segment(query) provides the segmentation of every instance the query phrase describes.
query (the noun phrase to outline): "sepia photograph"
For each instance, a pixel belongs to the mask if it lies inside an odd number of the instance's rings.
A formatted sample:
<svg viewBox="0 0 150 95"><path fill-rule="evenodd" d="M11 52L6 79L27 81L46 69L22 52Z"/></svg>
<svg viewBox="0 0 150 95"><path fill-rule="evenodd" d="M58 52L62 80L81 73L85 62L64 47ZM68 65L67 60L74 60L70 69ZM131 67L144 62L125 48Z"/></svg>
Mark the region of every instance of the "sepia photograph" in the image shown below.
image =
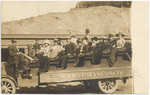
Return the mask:
<svg viewBox="0 0 150 95"><path fill-rule="evenodd" d="M131 23L131 15L132 1L2 1L1 4L1 93L4 94L74 94L134 94L134 81L132 59L132 48Z"/></svg>

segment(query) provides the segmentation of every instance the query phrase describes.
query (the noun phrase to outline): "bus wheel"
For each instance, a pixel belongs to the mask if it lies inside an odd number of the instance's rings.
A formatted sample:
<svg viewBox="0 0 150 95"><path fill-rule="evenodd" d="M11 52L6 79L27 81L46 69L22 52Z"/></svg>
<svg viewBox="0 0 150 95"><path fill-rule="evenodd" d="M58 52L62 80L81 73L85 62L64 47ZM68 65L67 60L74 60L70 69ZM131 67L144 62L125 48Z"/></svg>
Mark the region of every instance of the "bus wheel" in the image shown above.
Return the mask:
<svg viewBox="0 0 150 95"><path fill-rule="evenodd" d="M114 79L103 79L98 81L98 86L101 91L106 94L109 94L114 92L114 90L115 92L118 86L118 81Z"/></svg>
<svg viewBox="0 0 150 95"><path fill-rule="evenodd" d="M15 94L16 92L16 87L13 81L7 78L2 78L1 81L1 93L6 94Z"/></svg>

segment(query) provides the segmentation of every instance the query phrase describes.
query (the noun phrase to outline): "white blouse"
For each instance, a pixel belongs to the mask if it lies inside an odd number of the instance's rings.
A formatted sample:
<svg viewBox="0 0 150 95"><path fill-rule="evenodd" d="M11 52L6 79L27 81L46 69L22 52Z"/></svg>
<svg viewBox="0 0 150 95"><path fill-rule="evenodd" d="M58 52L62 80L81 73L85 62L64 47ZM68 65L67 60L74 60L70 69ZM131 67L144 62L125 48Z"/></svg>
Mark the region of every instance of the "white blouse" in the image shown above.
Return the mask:
<svg viewBox="0 0 150 95"><path fill-rule="evenodd" d="M124 47L125 43L125 39L121 38L118 40L117 41L117 48L121 48Z"/></svg>

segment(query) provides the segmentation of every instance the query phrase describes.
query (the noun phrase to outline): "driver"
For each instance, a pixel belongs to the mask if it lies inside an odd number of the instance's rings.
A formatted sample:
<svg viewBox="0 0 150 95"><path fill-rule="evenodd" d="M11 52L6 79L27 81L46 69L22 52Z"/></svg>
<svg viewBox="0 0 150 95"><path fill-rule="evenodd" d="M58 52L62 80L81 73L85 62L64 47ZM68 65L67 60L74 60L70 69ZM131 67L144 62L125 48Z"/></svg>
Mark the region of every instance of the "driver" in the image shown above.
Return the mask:
<svg viewBox="0 0 150 95"><path fill-rule="evenodd" d="M13 67L13 75L17 75L16 69L20 69L19 70L24 77L25 78L29 78L29 80L32 76L32 74L30 74L30 68L28 66L29 62L25 59L24 55L20 52L19 51L19 50L16 45L17 41L15 40L11 40L12 45L9 46L8 49L9 54L8 63L12 65Z"/></svg>

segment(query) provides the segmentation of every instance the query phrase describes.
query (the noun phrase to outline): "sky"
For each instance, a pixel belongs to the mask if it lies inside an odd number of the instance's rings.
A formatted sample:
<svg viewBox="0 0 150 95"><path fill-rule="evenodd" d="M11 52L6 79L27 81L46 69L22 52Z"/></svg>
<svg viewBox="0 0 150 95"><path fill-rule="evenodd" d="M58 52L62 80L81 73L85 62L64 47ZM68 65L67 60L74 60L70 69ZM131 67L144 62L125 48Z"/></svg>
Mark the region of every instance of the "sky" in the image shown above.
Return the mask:
<svg viewBox="0 0 150 95"><path fill-rule="evenodd" d="M66 12L70 10L70 9L75 7L75 5L79 2L77 1L2 1L1 6L1 10L2 20L1 18L2 22L17 20L22 19L24 19L30 17L44 14L52 12Z"/></svg>

